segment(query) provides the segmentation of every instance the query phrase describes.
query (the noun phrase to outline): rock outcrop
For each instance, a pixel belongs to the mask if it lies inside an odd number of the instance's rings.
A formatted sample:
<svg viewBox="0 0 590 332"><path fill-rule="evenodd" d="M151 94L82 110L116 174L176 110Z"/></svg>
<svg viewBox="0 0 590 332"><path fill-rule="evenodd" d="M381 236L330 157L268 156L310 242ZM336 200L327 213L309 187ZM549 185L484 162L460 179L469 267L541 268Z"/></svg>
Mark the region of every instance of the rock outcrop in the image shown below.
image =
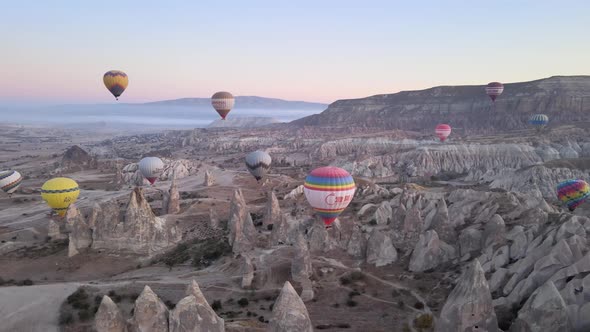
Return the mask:
<svg viewBox="0 0 590 332"><path fill-rule="evenodd" d="M145 198L141 188L135 188L132 192L123 218L120 217L120 210L116 201L108 201L102 204L95 205L88 225L93 229L92 236L92 249L103 249L120 252L128 252L150 256L172 246L181 241L182 235L175 225L167 223L166 219L155 216L149 204Z"/></svg>
<svg viewBox="0 0 590 332"><path fill-rule="evenodd" d="M313 328L307 309L295 290L287 280L284 285L279 296L276 300L273 309L272 316L269 323L268 332L312 332Z"/></svg>
<svg viewBox="0 0 590 332"><path fill-rule="evenodd" d="M48 235L51 239L58 240L66 238L66 235L62 233L61 228L60 230L60 225L52 219L50 219L48 223Z"/></svg>
<svg viewBox="0 0 590 332"><path fill-rule="evenodd" d="M201 291L197 283L193 280L188 287L186 292L187 296L178 302L174 310L170 313L169 328L169 332L183 332L187 331L204 332L224 332L225 328L224 321L215 312L210 306Z"/></svg>
<svg viewBox="0 0 590 332"><path fill-rule="evenodd" d="M166 306L156 294L152 291L150 287L146 285L140 295L135 302L134 313L131 322L133 332L149 332L166 331L168 328L168 310Z"/></svg>
<svg viewBox="0 0 590 332"><path fill-rule="evenodd" d="M517 318L510 328L510 332L564 332L573 331L572 325L569 319L567 306L553 282L549 281L535 291L520 310Z"/></svg>
<svg viewBox="0 0 590 332"><path fill-rule="evenodd" d="M435 327L435 332L460 331L471 331L494 332L498 332L498 324L492 301L491 293L482 268L478 260L474 260L468 264L453 290L449 295L441 311L439 319Z"/></svg>
<svg viewBox="0 0 590 332"><path fill-rule="evenodd" d="M438 234L434 230L430 230L421 235L411 256L409 266L409 270L415 272L420 272L435 268L441 264L446 262L455 257L455 249L438 238Z"/></svg>
<svg viewBox="0 0 590 332"><path fill-rule="evenodd" d="M109 297L105 295L102 300L97 312L95 316L95 327L97 332L127 332L126 323L119 309L115 303Z"/></svg>
<svg viewBox="0 0 590 332"><path fill-rule="evenodd" d="M203 186L208 187L213 186L215 183L215 179L212 173L208 170L205 171Z"/></svg>
<svg viewBox="0 0 590 332"><path fill-rule="evenodd" d="M235 255L252 250L256 243L256 231L250 213L249 213L241 190L237 188L234 192L231 203L228 223L229 233L229 242Z"/></svg>
<svg viewBox="0 0 590 332"><path fill-rule="evenodd" d="M388 235L376 228L372 232L369 238L367 244L366 255L366 260L368 264L373 264L377 267L385 266L394 262L397 260L397 251Z"/></svg>
<svg viewBox="0 0 590 332"><path fill-rule="evenodd" d="M176 183L176 179L173 179L170 187L168 191L163 193L163 197L162 208L163 214L177 214L180 210L180 195Z"/></svg>
<svg viewBox="0 0 590 332"><path fill-rule="evenodd" d="M68 209L66 215L66 224L69 230L68 257L76 256L79 252L79 251L88 249L92 243L92 231L78 209L77 209L73 203Z"/></svg>
<svg viewBox="0 0 590 332"><path fill-rule="evenodd" d="M266 228L271 225L278 221L281 217L281 211L279 203L273 190L267 193L267 202L263 218L263 227Z"/></svg>

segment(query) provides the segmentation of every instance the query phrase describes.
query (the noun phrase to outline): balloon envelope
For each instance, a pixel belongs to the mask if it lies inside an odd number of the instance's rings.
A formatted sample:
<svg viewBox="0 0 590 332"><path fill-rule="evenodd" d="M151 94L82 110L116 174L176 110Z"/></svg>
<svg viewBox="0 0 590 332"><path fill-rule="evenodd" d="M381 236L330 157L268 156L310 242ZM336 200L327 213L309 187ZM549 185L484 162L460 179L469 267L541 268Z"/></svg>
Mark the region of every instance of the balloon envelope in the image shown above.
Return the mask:
<svg viewBox="0 0 590 332"><path fill-rule="evenodd" d="M577 179L572 180L567 180L558 184L557 189L557 195L559 199L562 203L566 204L570 211L572 211L586 200L590 194L590 187L587 182Z"/></svg>
<svg viewBox="0 0 590 332"><path fill-rule="evenodd" d="M0 171L0 188L10 196L13 193L17 190L20 185L22 181L22 177L20 173L16 171L12 170L5 171Z"/></svg>
<svg viewBox="0 0 590 332"><path fill-rule="evenodd" d="M156 181L161 174L164 168L164 164L160 158L156 157L144 157L139 163L139 169L143 176L152 184Z"/></svg>
<svg viewBox="0 0 590 332"><path fill-rule="evenodd" d="M269 154L263 151L255 151L250 153L246 156L245 161L247 167L250 173L258 180L259 180L266 174L269 169L271 165L272 160Z"/></svg>
<svg viewBox="0 0 590 332"><path fill-rule="evenodd" d="M128 76L124 72L116 70L112 70L105 73L103 77L103 81L107 89L113 94L116 99L124 92L128 85Z"/></svg>
<svg viewBox="0 0 590 332"><path fill-rule="evenodd" d="M446 139L451 133L451 126L450 126L447 124L438 124L435 129L435 133L439 138L440 140L444 142Z"/></svg>
<svg viewBox="0 0 590 332"><path fill-rule="evenodd" d="M549 120L548 116L544 114L535 114L534 116L533 114L529 120L529 124L530 124L536 127L541 128L545 127L548 124Z"/></svg>
<svg viewBox="0 0 590 332"><path fill-rule="evenodd" d="M235 103L235 99L231 93L223 91L217 92L211 97L211 103L214 108L219 114L222 118L224 120L233 107Z"/></svg>
<svg viewBox="0 0 590 332"><path fill-rule="evenodd" d="M354 195L356 187L354 180L350 174L345 170L337 167L322 167L313 170L305 179L304 188L304 193L308 202L319 216L323 219L326 226L328 226L337 218L350 203Z"/></svg>
<svg viewBox="0 0 590 332"><path fill-rule="evenodd" d="M502 83L498 82L492 82L487 85L485 89L486 93L491 99L494 103L496 99L496 98L501 95L504 89L504 87Z"/></svg>
<svg viewBox="0 0 590 332"><path fill-rule="evenodd" d="M74 180L62 177L54 178L44 183L41 189L41 195L43 200L60 216L64 216L68 207L76 201L80 192L78 185Z"/></svg>

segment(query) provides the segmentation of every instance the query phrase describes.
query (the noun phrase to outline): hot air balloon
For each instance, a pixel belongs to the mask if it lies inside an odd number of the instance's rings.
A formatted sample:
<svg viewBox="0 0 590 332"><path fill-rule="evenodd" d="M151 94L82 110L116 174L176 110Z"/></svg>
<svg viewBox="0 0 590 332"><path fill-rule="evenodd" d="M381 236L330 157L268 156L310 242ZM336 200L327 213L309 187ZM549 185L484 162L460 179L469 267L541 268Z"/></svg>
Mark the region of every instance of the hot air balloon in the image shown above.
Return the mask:
<svg viewBox="0 0 590 332"><path fill-rule="evenodd" d="M78 185L74 180L62 177L54 178L44 183L41 189L41 195L43 200L60 216L64 216L69 206L77 200L80 192Z"/></svg>
<svg viewBox="0 0 590 332"><path fill-rule="evenodd" d="M106 87L114 96L118 101L118 97L124 92L128 85L128 76L124 72L116 70L112 70L105 73L103 77L103 81Z"/></svg>
<svg viewBox="0 0 590 332"><path fill-rule="evenodd" d="M444 142L446 139L451 133L451 126L450 126L447 124L440 124L436 126L435 130L435 134L439 137L440 141Z"/></svg>
<svg viewBox="0 0 590 332"><path fill-rule="evenodd" d="M583 203L590 195L590 187L587 182L577 179L575 180L567 180L558 184L557 189L557 195L559 199L562 203L565 203L570 211L574 211L576 207Z"/></svg>
<svg viewBox="0 0 590 332"><path fill-rule="evenodd" d="M487 85L485 89L486 93L491 99L494 103L496 99L496 98L501 95L504 89L504 87L502 83L498 82L492 82Z"/></svg>
<svg viewBox="0 0 590 332"><path fill-rule="evenodd" d="M153 185L158 178L162 172L164 168L164 164L160 158L156 157L144 157L139 163L139 169L143 176Z"/></svg>
<svg viewBox="0 0 590 332"><path fill-rule="evenodd" d="M271 165L272 160L269 154L263 151L255 151L250 153L246 156L245 161L247 167L249 171L256 179L258 182L266 174L269 169Z"/></svg>
<svg viewBox="0 0 590 332"><path fill-rule="evenodd" d="M536 114L531 116L529 120L529 124L536 127L539 130L545 127L548 123L549 119L547 115L543 114Z"/></svg>
<svg viewBox="0 0 590 332"><path fill-rule="evenodd" d="M356 187L353 178L346 170L336 167L322 167L313 170L306 178L304 185L304 193L309 203L316 212L323 220L327 228L331 225L335 220L350 203L354 195Z"/></svg>
<svg viewBox="0 0 590 332"><path fill-rule="evenodd" d="M228 92L216 92L211 98L211 103L214 108L219 114L222 117L223 121L234 106L235 100L232 94Z"/></svg>
<svg viewBox="0 0 590 332"><path fill-rule="evenodd" d="M0 171L0 187L3 191L7 193L9 197L17 190L20 185L22 181L22 177L20 173L16 171L12 170L8 170L6 171Z"/></svg>

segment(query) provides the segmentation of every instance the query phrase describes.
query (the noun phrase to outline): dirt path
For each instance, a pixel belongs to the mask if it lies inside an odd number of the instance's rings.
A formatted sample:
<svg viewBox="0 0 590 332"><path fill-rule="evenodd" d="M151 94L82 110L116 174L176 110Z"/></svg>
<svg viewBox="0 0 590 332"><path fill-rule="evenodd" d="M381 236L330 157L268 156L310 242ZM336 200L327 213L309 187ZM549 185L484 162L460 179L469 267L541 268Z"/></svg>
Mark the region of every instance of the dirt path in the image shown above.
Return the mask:
<svg viewBox="0 0 590 332"><path fill-rule="evenodd" d="M0 288L0 316L2 319L0 326L0 332L11 332L15 331L28 332L58 332L58 323L59 309L62 302L73 292L79 287L80 283L61 283L59 284L40 285L17 287L4 287Z"/></svg>

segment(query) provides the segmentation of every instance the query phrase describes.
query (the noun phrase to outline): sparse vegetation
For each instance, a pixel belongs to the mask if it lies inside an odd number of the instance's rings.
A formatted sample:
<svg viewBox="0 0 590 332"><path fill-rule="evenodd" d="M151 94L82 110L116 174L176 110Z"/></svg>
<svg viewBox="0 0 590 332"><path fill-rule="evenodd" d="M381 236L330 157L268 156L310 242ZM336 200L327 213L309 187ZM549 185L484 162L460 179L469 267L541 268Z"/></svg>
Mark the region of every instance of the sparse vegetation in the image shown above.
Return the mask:
<svg viewBox="0 0 590 332"><path fill-rule="evenodd" d="M422 314L420 315L414 319L413 323L414 327L420 330L425 329L431 328L433 325L433 316L430 314Z"/></svg>
<svg viewBox="0 0 590 332"><path fill-rule="evenodd" d="M222 309L222 304L220 300L214 300L211 306L213 310L217 312L217 311Z"/></svg>
<svg viewBox="0 0 590 332"><path fill-rule="evenodd" d="M346 302L347 306L352 307L354 307L358 305L359 304L355 301L351 299L350 299Z"/></svg>
<svg viewBox="0 0 590 332"><path fill-rule="evenodd" d="M242 307L244 307L248 306L249 302L250 301L246 298L242 298L240 299L239 299L237 303Z"/></svg>
<svg viewBox="0 0 590 332"><path fill-rule="evenodd" d="M365 279L365 277L362 272L358 271L353 271L347 275L340 277L340 281L342 285L347 285L353 283L357 281L360 281Z"/></svg>
<svg viewBox="0 0 590 332"><path fill-rule="evenodd" d="M167 300L166 299L165 304L168 308L170 310L174 309L176 305L176 304L169 300Z"/></svg>
<svg viewBox="0 0 590 332"><path fill-rule="evenodd" d="M418 303L417 301L414 305L414 309L415 308L419 310L425 309L424 308L424 303L418 301Z"/></svg>

